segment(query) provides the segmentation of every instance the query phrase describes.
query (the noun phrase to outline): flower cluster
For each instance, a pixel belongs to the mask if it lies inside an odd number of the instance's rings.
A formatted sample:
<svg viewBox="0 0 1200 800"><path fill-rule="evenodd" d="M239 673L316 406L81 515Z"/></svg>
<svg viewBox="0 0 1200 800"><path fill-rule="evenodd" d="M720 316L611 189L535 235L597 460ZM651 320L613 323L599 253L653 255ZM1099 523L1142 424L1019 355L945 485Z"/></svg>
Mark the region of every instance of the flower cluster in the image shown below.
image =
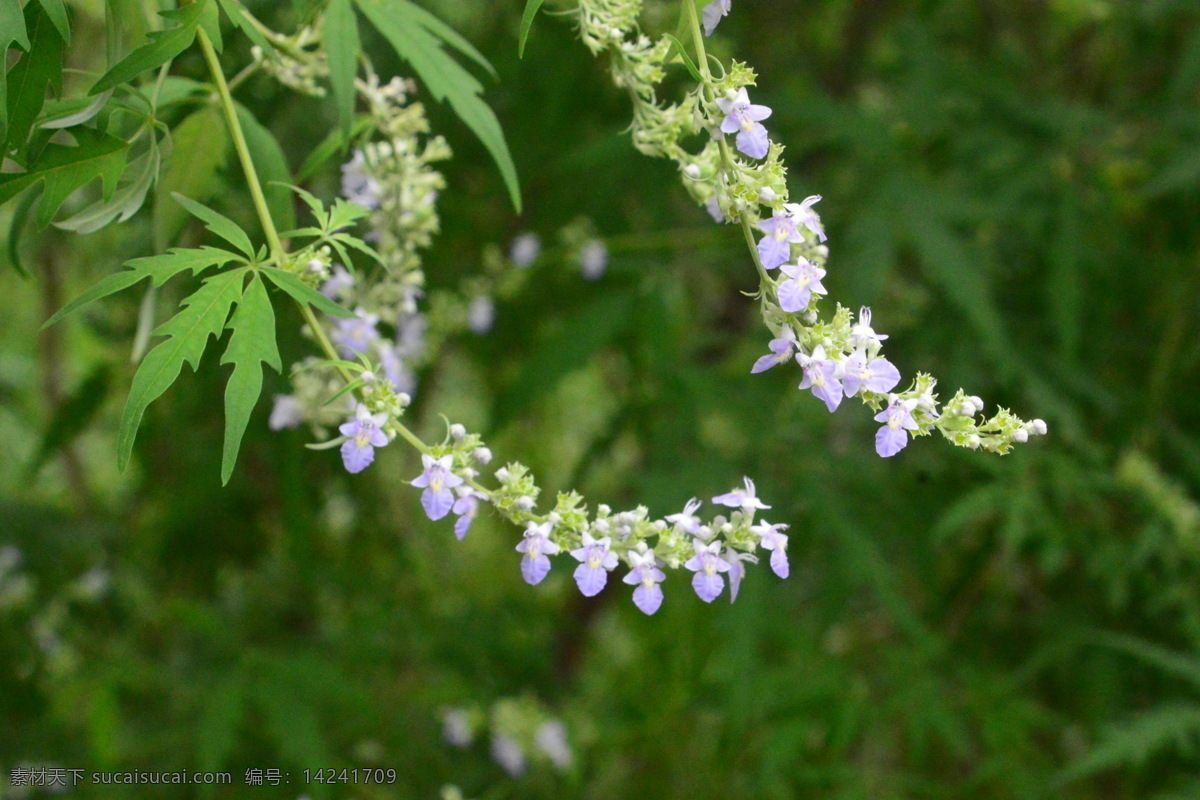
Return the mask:
<svg viewBox="0 0 1200 800"><path fill-rule="evenodd" d="M329 76L328 60L324 51L318 47L321 41L320 30L314 26L306 26L292 36L286 36L264 29L260 31L271 46L267 49L255 44L251 49L252 58L265 72L293 91L315 97L324 97L327 91L320 83Z"/></svg>
<svg viewBox="0 0 1200 800"><path fill-rule="evenodd" d="M562 720L554 716L535 699L526 696L518 698L505 698L495 702L488 711L474 707L450 707L442 711L443 738L449 745L466 749L485 736L489 739L492 758L513 778L519 778L526 772L531 762L547 764L559 772L566 772L574 765L575 755L570 743L567 726Z"/></svg>

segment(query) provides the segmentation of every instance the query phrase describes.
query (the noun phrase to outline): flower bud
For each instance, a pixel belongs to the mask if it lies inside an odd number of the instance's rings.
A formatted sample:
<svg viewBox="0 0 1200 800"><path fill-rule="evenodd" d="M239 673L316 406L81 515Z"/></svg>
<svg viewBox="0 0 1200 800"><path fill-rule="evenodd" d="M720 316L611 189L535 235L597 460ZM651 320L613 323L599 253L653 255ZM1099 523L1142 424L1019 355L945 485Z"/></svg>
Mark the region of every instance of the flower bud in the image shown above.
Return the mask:
<svg viewBox="0 0 1200 800"><path fill-rule="evenodd" d="M764 205L771 205L777 198L777 194L769 187L765 187L759 191L758 198L759 202Z"/></svg>
<svg viewBox="0 0 1200 800"><path fill-rule="evenodd" d="M1024 428L1019 428L1012 433L1012 441L1019 443L1027 443L1029 434Z"/></svg>
<svg viewBox="0 0 1200 800"><path fill-rule="evenodd" d="M477 448L473 451L472 455L475 460L482 464L487 464L492 460L493 454L487 446Z"/></svg>
<svg viewBox="0 0 1200 800"><path fill-rule="evenodd" d="M511 476L506 467L502 467L494 473L497 480L502 483L506 483L510 480Z"/></svg>
<svg viewBox="0 0 1200 800"><path fill-rule="evenodd" d="M981 443L980 437L976 434L972 434L967 437L966 444L967 447L974 450L979 448Z"/></svg>
<svg viewBox="0 0 1200 800"><path fill-rule="evenodd" d="M1040 419L1034 419L1030 424L1032 432L1036 435L1045 435L1047 432L1047 425L1044 420Z"/></svg>
<svg viewBox="0 0 1200 800"><path fill-rule="evenodd" d="M547 520L553 524L558 525L561 521L561 515L556 512L551 511L547 516Z"/></svg>
<svg viewBox="0 0 1200 800"><path fill-rule="evenodd" d="M701 171L699 165L692 163L694 164L688 164L684 169L684 174L689 178L693 180L699 179L701 175Z"/></svg>
<svg viewBox="0 0 1200 800"><path fill-rule="evenodd" d="M466 436L467 432L464 425L457 423L453 423L449 429L449 435L456 440L461 440Z"/></svg>
<svg viewBox="0 0 1200 800"><path fill-rule="evenodd" d="M522 496L517 499L516 504L519 509L523 511L529 511L533 509L535 505L534 500L528 496Z"/></svg>

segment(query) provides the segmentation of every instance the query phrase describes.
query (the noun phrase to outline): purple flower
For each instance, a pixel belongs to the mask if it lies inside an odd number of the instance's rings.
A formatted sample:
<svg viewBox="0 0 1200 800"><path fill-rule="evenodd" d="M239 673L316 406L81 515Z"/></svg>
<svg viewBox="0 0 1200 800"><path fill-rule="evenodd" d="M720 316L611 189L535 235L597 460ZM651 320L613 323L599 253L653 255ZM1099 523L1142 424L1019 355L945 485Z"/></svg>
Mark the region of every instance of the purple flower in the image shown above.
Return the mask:
<svg viewBox="0 0 1200 800"><path fill-rule="evenodd" d="M720 205L719 197L714 193L706 203L706 210L716 223L720 224L725 222L726 217Z"/></svg>
<svg viewBox="0 0 1200 800"><path fill-rule="evenodd" d="M889 336L875 333L871 326L872 313L869 307L861 307L859 314L858 322L851 329L850 342L852 347L859 349L860 348L876 347Z"/></svg>
<svg viewBox="0 0 1200 800"><path fill-rule="evenodd" d="M740 585L747 572L745 562L757 563L756 557L748 553L738 553L731 548L726 551L724 558L730 565L729 577L730 585L730 603L734 603L740 590Z"/></svg>
<svg viewBox="0 0 1200 800"><path fill-rule="evenodd" d="M480 500L486 500L487 496L470 487L464 485L456 488L458 498L450 510L454 513L460 515L454 526L455 535L460 541L464 539L478 513Z"/></svg>
<svg viewBox="0 0 1200 800"><path fill-rule="evenodd" d="M669 523L679 526L682 531L691 535L695 535L700 530L700 520L698 516L695 516L695 511L701 506L701 502L698 498L692 497L685 505L684 510L680 513L669 515L664 519Z"/></svg>
<svg viewBox="0 0 1200 800"><path fill-rule="evenodd" d="M353 475L362 471L374 461L374 448L387 445L391 439L381 429L388 419L388 414L384 413L371 414L361 402L356 408L354 417L339 427L339 433L350 438L343 445L340 450L345 468Z"/></svg>
<svg viewBox="0 0 1200 800"><path fill-rule="evenodd" d="M796 219L786 210L758 223L758 228L768 234L758 241L757 250L764 268L770 270L780 266L790 260L790 244L804 242L803 235L799 233Z"/></svg>
<svg viewBox="0 0 1200 800"><path fill-rule="evenodd" d="M785 209L799 225L803 225L816 235L820 242L825 242L827 238L819 217L816 212L812 210L812 206L823 198L819 194L806 197L800 204L790 203L785 205Z"/></svg>
<svg viewBox="0 0 1200 800"><path fill-rule="evenodd" d="M772 340L769 344L769 348L773 353L761 357L756 361L751 370L752 374L760 373L788 360L793 357L797 345L796 334L790 325L784 325L781 330L780 337Z"/></svg>
<svg viewBox="0 0 1200 800"><path fill-rule="evenodd" d="M912 411L918 403L917 399L896 400L873 418L877 421L886 423L876 434L876 450L879 456L886 458L893 456L905 447L908 441L908 431L917 430L918 426L912 415Z"/></svg>
<svg viewBox="0 0 1200 800"><path fill-rule="evenodd" d="M481 336L487 334L491 329L494 323L496 315L495 305L491 298L484 294L473 299L469 305L467 311L468 326L473 333Z"/></svg>
<svg viewBox="0 0 1200 800"><path fill-rule="evenodd" d="M446 516L456 503L452 489L463 484L463 479L452 472L453 456L447 455L435 459L432 455L422 454L424 472L411 482L412 486L425 489L421 497L421 503L430 519L436 521Z"/></svg>
<svg viewBox="0 0 1200 800"><path fill-rule="evenodd" d="M591 281L598 280L606 270L609 258L609 254L604 242L598 239L593 239L586 243L580 251L580 264L581 272L585 280Z"/></svg>
<svg viewBox="0 0 1200 800"><path fill-rule="evenodd" d="M702 600L710 603L720 594L724 587L724 581L720 573L730 572L731 567L721 556L721 541L716 541L706 544L696 538L693 543L695 555L684 564L686 568L696 573L692 582L693 588Z"/></svg>
<svg viewBox="0 0 1200 800"><path fill-rule="evenodd" d="M760 121L770 117L772 110L766 106L750 104L747 91L743 87L731 98L718 98L717 103L722 112L726 115L721 125L721 131L728 134L737 132L736 145L738 150L752 158L759 159L765 157L769 148L769 141L767 131Z"/></svg>
<svg viewBox="0 0 1200 800"><path fill-rule="evenodd" d="M294 395L275 395L273 407L268 420L268 426L270 430L277 431L287 428L295 428L304 421L303 412L298 400Z"/></svg>
<svg viewBox="0 0 1200 800"><path fill-rule="evenodd" d="M869 359L862 349L855 351L844 364L843 386L846 396L854 396L862 389L877 393L887 393L899 383L901 377L898 369L884 357Z"/></svg>
<svg viewBox="0 0 1200 800"><path fill-rule="evenodd" d="M705 34L707 36L711 36L717 27L722 18L730 13L732 0L714 0L706 5L702 12L702 18Z"/></svg>
<svg viewBox="0 0 1200 800"><path fill-rule="evenodd" d="M522 574L527 583L535 586L544 579L550 570L550 562L547 556L560 553L560 547L548 538L554 524L548 522L540 524L529 522L522 542L517 545L515 549L524 554L521 563Z"/></svg>
<svg viewBox="0 0 1200 800"><path fill-rule="evenodd" d="M523 775L527 767L527 758L524 750L519 742L511 736L504 734L494 734L491 744L491 754L494 760L513 778L518 778Z"/></svg>
<svg viewBox="0 0 1200 800"><path fill-rule="evenodd" d="M843 398L843 386L837 375L838 365L835 361L826 358L823 346L818 345L810 356L803 353L798 354L797 359L802 366L804 377L799 387L801 390L811 388L813 394L824 402L831 412L835 411Z"/></svg>
<svg viewBox="0 0 1200 800"><path fill-rule="evenodd" d="M794 313L803 311L808 305L813 293L824 295L826 290L821 281L827 272L806 259L801 258L797 265L783 265L780 270L789 278L780 283L777 290L780 306L785 312Z"/></svg>
<svg viewBox="0 0 1200 800"><path fill-rule="evenodd" d="M370 166L367 162L364 153L361 149L356 149L351 160L341 167L342 174L341 187L343 196L349 201L370 209L377 209L381 203L381 186L379 182L370 172Z"/></svg>
<svg viewBox="0 0 1200 800"><path fill-rule="evenodd" d="M591 597L599 593L606 585L608 572L619 564L616 554L611 551L611 537L595 539L586 530L582 535L582 546L570 552L571 556L581 562L574 572L576 582L584 596Z"/></svg>
<svg viewBox="0 0 1200 800"><path fill-rule="evenodd" d="M415 374L404 363L395 345L389 341L381 341L378 346L380 362L386 378L392 385L394 393L406 393L410 395L415 394L417 382Z"/></svg>
<svg viewBox="0 0 1200 800"><path fill-rule="evenodd" d="M632 569L623 579L624 583L637 586L633 593L633 602L644 614L653 615L659 608L663 600L663 593L659 584L667 576L657 567L654 551L650 549L643 553L632 550L627 554Z"/></svg>
<svg viewBox="0 0 1200 800"><path fill-rule="evenodd" d="M781 578L788 578L790 570L786 550L789 536L780 532L790 527L786 524L771 524L764 521L750 528L751 532L757 534L760 538L760 544L764 549L772 551L770 562L773 571Z"/></svg>
<svg viewBox="0 0 1200 800"><path fill-rule="evenodd" d="M332 339L342 350L343 356L350 357L365 353L368 348L378 340L380 336L376 326L380 320L378 315L369 313L364 309L360 307L355 310L355 317L350 319L338 319L335 323L336 327Z"/></svg>
<svg viewBox="0 0 1200 800"><path fill-rule="evenodd" d="M331 277L323 283L320 289L321 294L331 300L338 301L345 298L349 290L354 288L356 284L356 278L341 265L335 265Z"/></svg>
<svg viewBox="0 0 1200 800"><path fill-rule="evenodd" d="M747 512L753 509L770 509L771 506L766 505L756 497L756 490L754 481L744 476L744 489L735 489L725 494L712 498L712 503L733 508L740 508Z"/></svg>
<svg viewBox="0 0 1200 800"><path fill-rule="evenodd" d="M525 268L531 266L537 259L541 251L541 239L536 233L526 232L518 235L510 245L510 260L519 268Z"/></svg>

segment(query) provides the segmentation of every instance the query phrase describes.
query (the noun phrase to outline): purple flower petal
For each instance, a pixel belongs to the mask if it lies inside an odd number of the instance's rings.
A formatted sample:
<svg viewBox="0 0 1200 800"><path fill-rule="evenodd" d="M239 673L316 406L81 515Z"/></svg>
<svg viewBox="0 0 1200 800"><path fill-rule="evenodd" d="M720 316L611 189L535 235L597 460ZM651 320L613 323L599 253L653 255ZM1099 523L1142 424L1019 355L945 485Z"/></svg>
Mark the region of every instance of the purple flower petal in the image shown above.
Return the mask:
<svg viewBox="0 0 1200 800"><path fill-rule="evenodd" d="M352 439L342 444L340 451L345 468L352 474L359 473L368 467L374 460L374 447L370 444L359 446L357 439Z"/></svg>
<svg viewBox="0 0 1200 800"><path fill-rule="evenodd" d="M768 270L774 269L787 262L790 256L790 246L786 239L782 240L773 234L769 234L758 241L757 248L763 267Z"/></svg>
<svg viewBox="0 0 1200 800"><path fill-rule="evenodd" d="M435 491L431 488L426 488L421 497L421 503L430 519L434 521L440 520L449 513L455 502L453 494L448 488L443 487L440 491Z"/></svg>
<svg viewBox="0 0 1200 800"><path fill-rule="evenodd" d="M549 573L551 565L548 557L544 555L540 554L535 558L531 558L527 555L521 559L521 571L524 578L529 585L538 585L546 576Z"/></svg>
<svg viewBox="0 0 1200 800"><path fill-rule="evenodd" d="M705 602L710 603L720 595L724 587L724 582L721 576L717 573L709 574L702 570L695 574L692 583L694 589L699 597Z"/></svg>
<svg viewBox="0 0 1200 800"><path fill-rule="evenodd" d="M602 591L606 584L608 573L603 567L592 567L586 562L580 564L574 572L574 576L581 593L587 597L592 597Z"/></svg>
<svg viewBox="0 0 1200 800"><path fill-rule="evenodd" d="M663 599L663 592L660 586L656 584L649 585L641 584L633 591L633 600L636 606L644 613L648 615L652 615L658 610L662 603Z"/></svg>
<svg viewBox="0 0 1200 800"><path fill-rule="evenodd" d="M771 567L778 577L786 579L790 573L790 568L786 552L782 547L776 547L771 556L770 561Z"/></svg>
<svg viewBox="0 0 1200 800"><path fill-rule="evenodd" d="M879 429L876 435L876 449L879 456L886 458L895 455L907 445L908 435L904 428L885 425Z"/></svg>
<svg viewBox="0 0 1200 800"><path fill-rule="evenodd" d="M769 140L766 128L760 123L755 122L749 130L744 129L739 132L736 141L737 149L751 158L760 159L767 155L769 148Z"/></svg>

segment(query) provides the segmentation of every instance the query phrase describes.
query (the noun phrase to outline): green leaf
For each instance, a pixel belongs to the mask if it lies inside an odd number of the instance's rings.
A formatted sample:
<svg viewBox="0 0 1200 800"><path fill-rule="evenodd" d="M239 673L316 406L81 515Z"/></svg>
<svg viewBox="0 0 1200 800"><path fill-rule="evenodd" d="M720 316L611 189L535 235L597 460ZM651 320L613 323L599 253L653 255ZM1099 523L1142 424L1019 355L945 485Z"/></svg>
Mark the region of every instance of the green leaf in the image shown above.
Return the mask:
<svg viewBox="0 0 1200 800"><path fill-rule="evenodd" d="M0 151L5 154L23 151L33 125L44 105L48 88L57 92L61 87L64 44L53 24L37 3L26 5L24 22L30 44L29 49L9 72L5 85L7 94L5 101L7 125ZM18 161L24 163L24 157L18 157Z"/></svg>
<svg viewBox="0 0 1200 800"><path fill-rule="evenodd" d="M131 260L125 264L126 270L107 276L86 292L70 302L43 324L43 329L55 324L67 315L96 301L131 286L148 277L152 279L153 286L158 287L174 276L190 269L194 276L209 268L241 260L237 254L216 248L206 247L197 249L175 249L163 254Z"/></svg>
<svg viewBox="0 0 1200 800"><path fill-rule="evenodd" d="M73 98L69 100L52 101L46 105L42 121L38 122L39 127L46 129L62 129L81 125L94 119L107 104L113 95L111 90L94 97Z"/></svg>
<svg viewBox="0 0 1200 800"><path fill-rule="evenodd" d="M19 0L0 0L0 55L6 56L13 43L18 45L27 53L31 50L31 45L27 32L24 15ZM0 143L5 142L7 130L7 87L6 64L0 66Z"/></svg>
<svg viewBox="0 0 1200 800"><path fill-rule="evenodd" d="M518 49L519 57L523 58L524 49L535 18L542 5L545 0L527 0L520 25Z"/></svg>
<svg viewBox="0 0 1200 800"><path fill-rule="evenodd" d="M57 409L44 430L38 450L27 469L27 474L32 478L55 452L70 444L88 427L108 395L110 372L108 365L102 364L94 369L64 401Z"/></svg>
<svg viewBox="0 0 1200 800"><path fill-rule="evenodd" d="M53 23L59 35L65 44L69 45L71 36L70 25L67 10L62 0L40 0L41 5L46 14Z"/></svg>
<svg viewBox="0 0 1200 800"><path fill-rule="evenodd" d="M275 318L270 300L260 278L256 274L251 280L229 323L232 334L220 364L234 363L234 370L229 379L225 395L225 412L226 420L222 466L222 484L227 484L235 465L241 442L251 414L259 398L263 381L261 363L265 363L277 372L281 371L280 356L276 345Z"/></svg>
<svg viewBox="0 0 1200 800"><path fill-rule="evenodd" d="M146 71L158 68L190 47L195 37L197 26L209 0L196 0L191 4L177 10L160 12L162 16L177 23L174 27L150 33L147 42L136 49L114 66L91 88L90 93L95 94L128 82Z"/></svg>
<svg viewBox="0 0 1200 800"><path fill-rule="evenodd" d="M24 278L29 278L29 273L23 263L20 252L20 241L34 203L37 199L37 195L33 193L26 194L17 206L12 215L10 230L7 246L9 259L15 270Z"/></svg>
<svg viewBox="0 0 1200 800"><path fill-rule="evenodd" d="M694 80L702 82L703 78L697 67L687 52L685 46L675 36L668 34L663 35L671 42L672 46L668 54L667 61L669 61L672 54L677 54L684 65Z"/></svg>
<svg viewBox="0 0 1200 800"><path fill-rule="evenodd" d="M159 173L161 162L159 146L156 139L152 137L149 149L127 165L123 179L127 178L123 185L119 186L108 201L102 199L67 219L56 223L56 227L80 234L94 233L112 223L129 219L143 206L148 193Z"/></svg>
<svg viewBox="0 0 1200 800"><path fill-rule="evenodd" d="M310 178L331 158L345 149L349 142L371 126L372 122L368 116L360 115L354 119L349 135L340 128L332 130L310 153L301 166L296 176L297 181L306 181Z"/></svg>
<svg viewBox="0 0 1200 800"><path fill-rule="evenodd" d="M343 318L354 318L355 314L347 309L335 303L304 283L295 275L276 268L267 268L260 271L279 288L301 304L311 306L331 316Z"/></svg>
<svg viewBox="0 0 1200 800"><path fill-rule="evenodd" d="M99 177L104 183L104 196L109 197L124 168L124 155L129 145L123 140L89 128L79 128L74 134L78 144L73 147L57 144L48 145L39 158L25 173L6 173L0 176L0 204L6 202L26 188L40 182L44 182L44 189L38 209L38 223L44 227L49 224L68 195Z"/></svg>
<svg viewBox="0 0 1200 800"><path fill-rule="evenodd" d="M184 119L172 132L172 154L157 186L153 215L155 226L155 246L160 252L174 242L186 223L188 217L182 206L170 200L173 194L178 193L204 203L215 195L219 186L218 173L225 163L231 148L228 130L220 113L215 107L206 105Z"/></svg>
<svg viewBox="0 0 1200 800"><path fill-rule="evenodd" d="M248 236L237 224L227 217L204 205L180 194L176 193L171 196L190 213L205 222L208 230L232 244L244 253L251 259L254 259L255 251Z"/></svg>
<svg viewBox="0 0 1200 800"><path fill-rule="evenodd" d="M400 11L408 15L415 23L428 31L449 46L466 56L490 74L492 78L498 80L498 76L493 66L473 45L456 31L425 9L409 0L393 0Z"/></svg>
<svg viewBox="0 0 1200 800"><path fill-rule="evenodd" d="M329 62L330 78L341 131L347 136L352 128L356 95L354 83L357 72L357 61L361 47L356 18L350 0L332 0L326 13L324 32L325 51Z"/></svg>
<svg viewBox="0 0 1200 800"><path fill-rule="evenodd" d="M250 111L239 103L235 105L237 116L244 133L249 151L263 184L263 191L271 215L276 224L284 229L296 226L296 214L290 186L292 176L284 152L274 135L266 126L262 125Z"/></svg>
<svg viewBox="0 0 1200 800"><path fill-rule="evenodd" d="M147 407L170 387L178 377L185 363L196 369L211 337L220 337L232 307L241 298L244 268L221 273L207 279L196 292L183 300L179 312L154 332L167 338L147 354L136 373L122 417L118 438L118 467L123 472L129 461L137 431Z"/></svg>
<svg viewBox="0 0 1200 800"><path fill-rule="evenodd" d="M326 229L331 232L340 230L348 227L354 223L369 216L370 210L362 206L339 197L335 199L326 224Z"/></svg>
<svg viewBox="0 0 1200 800"><path fill-rule="evenodd" d="M223 52L223 40L220 29L220 14L217 2L209 2L205 5L198 24L205 31L217 53Z"/></svg>
<svg viewBox="0 0 1200 800"><path fill-rule="evenodd" d="M460 118L476 135L492 155L508 189L514 207L519 214L521 207L520 189L516 171L501 128L495 114L479 96L483 87L473 76L443 51L438 39L422 24L423 18L412 13L410 5L379 0L356 0L359 8L392 46L398 56L410 64L435 98L440 101L445 100Z"/></svg>
<svg viewBox="0 0 1200 800"><path fill-rule="evenodd" d="M221 7L233 24L237 27L250 39L252 43L268 51L273 47L263 34L249 19L243 11L237 0L220 0Z"/></svg>

